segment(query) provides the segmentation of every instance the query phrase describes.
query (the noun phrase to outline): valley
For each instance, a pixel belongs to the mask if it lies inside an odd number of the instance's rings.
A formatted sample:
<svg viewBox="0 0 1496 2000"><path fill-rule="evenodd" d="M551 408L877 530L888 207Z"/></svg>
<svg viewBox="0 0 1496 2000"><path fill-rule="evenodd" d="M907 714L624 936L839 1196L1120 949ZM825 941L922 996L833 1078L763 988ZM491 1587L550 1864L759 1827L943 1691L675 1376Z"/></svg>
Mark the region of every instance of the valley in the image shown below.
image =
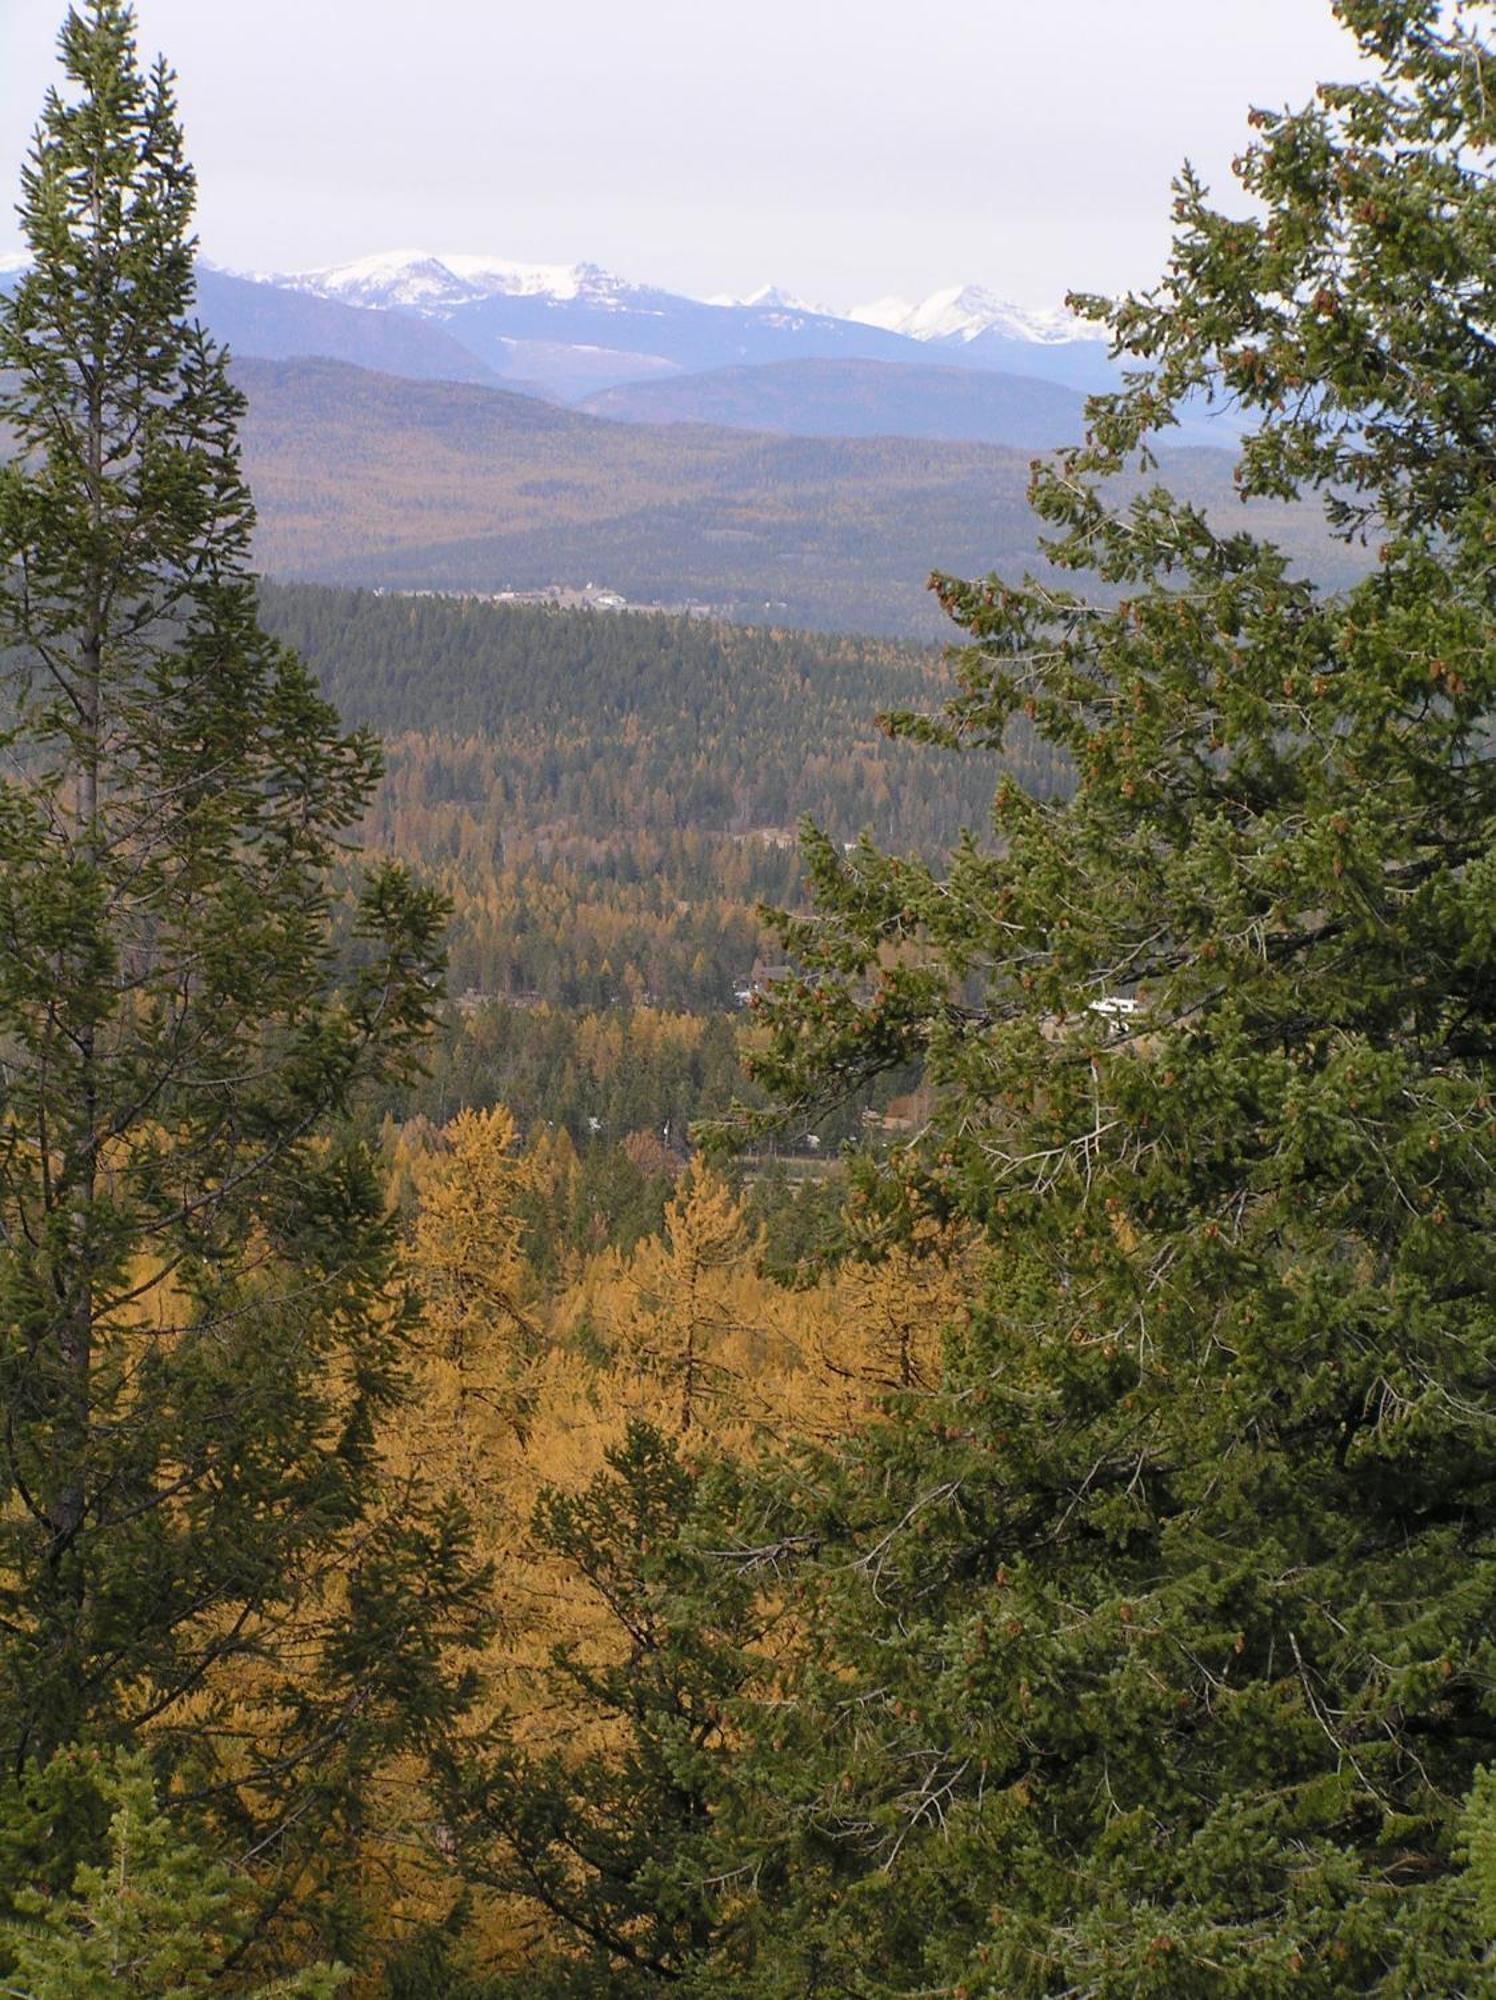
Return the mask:
<svg viewBox="0 0 1496 2000"><path fill-rule="evenodd" d="M1128 220L1165 147L1273 40L1302 56L1303 0L1035 9L755 6L329 8L170 0L192 74L141 48L131 0L78 0L41 51L31 3L0 8L0 101L24 62L35 115L0 296L0 1996L53 2000L1456 2000L1496 1987L1496 726L1495 5L1344 0L1327 11L1340 51L1301 110L1253 110L1233 163L1247 213L1179 168L1166 233ZM971 262L1046 291L1080 220L1112 333L940 274ZM203 229L267 268L230 272L202 259L187 131L205 136ZM350 248L447 232L572 259ZM659 257L699 298L581 257ZM713 289L769 268L797 285Z"/></svg>
<svg viewBox="0 0 1496 2000"><path fill-rule="evenodd" d="M600 581L637 601L717 603L742 620L940 640L946 624L925 585L935 566L959 575L1022 570L1036 560L1037 527L1025 498L1033 450L921 438L785 436L696 423L625 423L479 384L403 379L320 359L264 362L241 358L233 370L249 401L243 447L258 506L257 562L273 577L380 587L488 592ZM1327 538L1316 506L1258 501L1246 513L1253 526L1280 539L1304 568L1334 580L1354 571L1354 559ZM1169 484L1222 522L1240 517L1228 453L1188 450L1163 455Z"/></svg>

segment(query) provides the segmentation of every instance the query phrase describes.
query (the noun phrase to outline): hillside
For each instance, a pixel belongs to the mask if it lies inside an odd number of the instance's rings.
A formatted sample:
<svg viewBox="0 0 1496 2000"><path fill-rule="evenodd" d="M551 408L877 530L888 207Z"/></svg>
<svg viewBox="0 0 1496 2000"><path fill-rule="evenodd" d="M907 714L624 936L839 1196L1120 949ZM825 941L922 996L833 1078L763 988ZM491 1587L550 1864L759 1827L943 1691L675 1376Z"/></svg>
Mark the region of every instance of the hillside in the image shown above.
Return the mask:
<svg viewBox="0 0 1496 2000"><path fill-rule="evenodd" d="M800 878L795 823L808 812L839 841L870 831L880 840L940 854L964 826L984 824L997 772L993 757L943 755L932 786L930 753L884 736L875 715L887 707L935 708L954 681L936 649L661 616L619 616L267 583L260 591L265 625L302 653L345 718L382 734L388 765L364 837L436 876L455 902L450 954L453 992L542 997L557 1005L606 1005L626 990L689 1010L731 1007L733 988L773 946L756 904L794 900ZM1016 766L1038 791L1054 791L1064 774L1020 732L1014 743Z"/></svg>
<svg viewBox="0 0 1496 2000"><path fill-rule="evenodd" d="M781 434L848 437L905 436L1043 450L1080 439L1084 429L1084 397L1038 377L866 360L810 359L719 370L612 388L588 398L581 407L595 414L636 423L705 423Z"/></svg>
<svg viewBox="0 0 1496 2000"><path fill-rule="evenodd" d="M905 643L743 626L662 614L629 616L319 587L263 584L260 611L268 627L303 653L346 721L370 727L392 742L411 735L492 745L504 768L500 796L454 794L497 814L494 824L507 831L603 842L644 829L742 835L756 828L792 826L807 811L840 840L871 829L880 841L940 853L987 811L995 769L978 755L941 759L942 784L929 786L931 751L885 737L875 717L892 708L932 709L954 689L954 676L938 650ZM1019 766L1035 790L1052 790L1060 781L1049 752L1039 763L1024 731Z"/></svg>
<svg viewBox="0 0 1496 2000"><path fill-rule="evenodd" d="M256 559L272 576L389 587L487 591L596 579L642 602L705 601L736 617L823 628L943 638L946 624L925 589L932 568L971 574L1021 569L1035 559L1036 525L1024 499L1032 452L999 446L877 438L795 438L692 424L628 425L477 385L405 381L324 361L244 361L235 370L250 400L244 455L261 514ZM1165 455L1163 477L1225 519L1239 519L1227 453L1185 450ZM1343 574L1347 559L1325 536L1315 509L1257 505L1252 518L1324 574Z"/></svg>

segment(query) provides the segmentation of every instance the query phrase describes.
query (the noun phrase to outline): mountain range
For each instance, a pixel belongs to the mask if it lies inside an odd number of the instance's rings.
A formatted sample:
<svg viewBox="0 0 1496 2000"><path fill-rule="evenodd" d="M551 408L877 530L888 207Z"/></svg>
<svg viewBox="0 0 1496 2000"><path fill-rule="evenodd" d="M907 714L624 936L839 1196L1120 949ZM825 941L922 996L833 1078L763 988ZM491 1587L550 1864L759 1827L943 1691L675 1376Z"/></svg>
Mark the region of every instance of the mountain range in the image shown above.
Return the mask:
<svg viewBox="0 0 1496 2000"><path fill-rule="evenodd" d="M1120 378L1103 333L1061 311L1031 311L976 285L949 288L915 303L893 296L837 313L768 285L745 298L697 299L622 278L595 264L527 264L483 255L395 251L308 273L242 273L199 264L199 304L206 323L235 353L271 359L318 355L401 376L499 385L634 421L700 421L801 435L911 435L1046 448L1081 436L1084 396L1117 388ZM1191 411L1173 441L1232 448L1237 432L1228 414Z"/></svg>
<svg viewBox="0 0 1496 2000"><path fill-rule="evenodd" d="M1030 315L969 287L913 304L890 299L838 316L769 287L743 300L697 300L621 280L594 265L528 266L484 258L395 255L329 271L274 277L198 267L202 319L228 348L249 404L243 446L259 509L258 560L271 575L399 589L492 593L598 582L636 602L708 604L738 618L927 637L946 629L924 583L933 566L964 574L1023 569L1036 559L1036 526L1024 499L1032 456L1083 434L1085 390L1115 383L1105 343L1057 315ZM1172 453L1166 475L1212 510L1232 510L1233 429L1199 420L1170 441L1228 447ZM1300 511L1276 525L1309 568L1337 562L1320 524Z"/></svg>
<svg viewBox="0 0 1496 2000"><path fill-rule="evenodd" d="M679 373L807 359L899 362L1021 373L1087 393L1116 386L1104 338L1065 314L1028 312L972 285L940 293L918 305L887 299L843 314L808 304L772 286L744 298L702 300L626 280L594 264L535 265L475 255L396 251L317 271L285 274L236 274L270 292L388 313L439 327L497 377L525 379L568 401L622 383Z"/></svg>

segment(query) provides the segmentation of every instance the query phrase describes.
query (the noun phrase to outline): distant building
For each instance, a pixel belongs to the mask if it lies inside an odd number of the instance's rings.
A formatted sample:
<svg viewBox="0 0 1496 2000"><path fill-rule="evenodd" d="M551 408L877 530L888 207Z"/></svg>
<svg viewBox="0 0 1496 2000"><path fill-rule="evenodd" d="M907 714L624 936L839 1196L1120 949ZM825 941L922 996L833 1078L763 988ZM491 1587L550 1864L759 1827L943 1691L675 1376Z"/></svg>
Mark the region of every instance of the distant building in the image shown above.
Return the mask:
<svg viewBox="0 0 1496 2000"><path fill-rule="evenodd" d="M747 979L740 978L734 982L734 1001L739 1006L748 1006L754 998L765 993L770 986L796 978L795 969L787 963L771 963L756 959Z"/></svg>

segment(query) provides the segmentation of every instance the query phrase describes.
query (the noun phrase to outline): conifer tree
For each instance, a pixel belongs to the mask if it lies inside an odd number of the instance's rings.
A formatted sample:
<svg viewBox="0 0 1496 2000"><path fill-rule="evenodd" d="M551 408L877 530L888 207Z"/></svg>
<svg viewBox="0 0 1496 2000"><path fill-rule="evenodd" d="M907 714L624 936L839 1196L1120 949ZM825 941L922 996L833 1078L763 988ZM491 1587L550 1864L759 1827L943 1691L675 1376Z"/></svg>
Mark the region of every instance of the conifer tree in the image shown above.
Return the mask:
<svg viewBox="0 0 1496 2000"><path fill-rule="evenodd" d="M370 1160L338 1128L359 1087L409 1073L424 1033L440 967L441 904L393 868L375 871L361 894L353 967L339 968L330 939L331 883L378 772L374 744L343 732L299 660L259 629L247 551L254 518L235 443L242 400L192 313L194 194L166 67L140 71L130 10L117 0L71 9L59 39L66 88L49 94L23 176L20 212L34 261L0 311L0 414L14 445L0 476L0 630L5 758L0 788L0 1774L20 1789L60 1744L145 1733L264 1877L272 1907L337 1873L337 1840L378 1757L440 1728L464 1692L444 1648L476 1618L460 1514L385 1495L372 1439L400 1391L406 1308L390 1282L394 1244ZM67 1841L45 1861L66 1885Z"/></svg>
<svg viewBox="0 0 1496 2000"><path fill-rule="evenodd" d="M21 1918L5 1927L11 1967L6 1991L17 2000L96 2000L102 1993L148 2000L191 2000L214 1989L242 1939L233 1874L222 1862L214 1862L160 1809L145 1756L64 1750L54 1759L38 1785L37 1809L54 1813L75 1809L80 1789L92 1794L109 1815L96 1858L81 1861L68 1894L51 1897L33 1889L18 1896ZM330 2000L345 1984L346 1973L323 1965L256 1989L252 2000Z"/></svg>
<svg viewBox="0 0 1496 2000"><path fill-rule="evenodd" d="M445 1150L429 1157L419 1177L419 1204L412 1232L412 1259L425 1303L428 1328L436 1349L460 1369L484 1345L511 1360L533 1351L538 1337L526 1307L521 1208L534 1176L530 1165L518 1156L515 1121L506 1107L497 1106L485 1112L463 1111L441 1132Z"/></svg>
<svg viewBox="0 0 1496 2000"><path fill-rule="evenodd" d="M559 1742L536 1747L517 1717L495 1729L485 1762L470 1767L454 1794L453 1816L469 1878L543 1918L521 1972L495 1985L496 1994L582 2000L632 2000L676 1987L718 1949L735 1957L735 1898L715 1874L714 1814L732 1787L732 1706L759 1666L757 1647L773 1617L759 1605L755 1578L704 1553L737 1511L737 1479L731 1464L688 1461L678 1441L646 1422L632 1419L598 1475L578 1492L543 1492L531 1526L536 1542L593 1602L600 1624L583 1643L556 1642L539 1677L544 1711L562 1723Z"/></svg>
<svg viewBox="0 0 1496 2000"><path fill-rule="evenodd" d="M733 1299L748 1263L748 1230L731 1189L718 1175L693 1167L667 1205L663 1235L640 1247L628 1271L637 1298L626 1337L629 1346L660 1379L672 1407L671 1416L683 1434L721 1404L731 1406L739 1386L726 1352L731 1336L744 1331Z"/></svg>
<svg viewBox="0 0 1496 2000"><path fill-rule="evenodd" d="M1465 1801L1496 1752L1496 1127L1496 596L1492 587L1496 418L1496 49L1489 6L1345 0L1336 9L1376 74L1257 124L1242 170L1257 213L1223 216L1186 174L1171 269L1159 291L1114 310L1118 342L1148 368L1093 416L1089 443L1035 477L1057 578L939 583L967 640L948 712L895 725L914 737L992 746L1023 718L1073 772L1062 797L1002 784L989 839L969 837L943 869L812 839L819 912L788 930L808 977L773 1001L763 1077L801 1106L918 1058L934 1097L929 1129L862 1175L894 1241L923 1215L974 1223L988 1241L988 1273L941 1393L812 1469L794 1490L824 1542L796 1702L778 1704L759 1750L762 1785L738 1861L784 1888L750 1992L1020 1995L1463 1995L1487 1988L1489 1778ZM1152 490L1120 510L1103 487L1189 392L1229 396L1252 418L1240 481L1247 494L1315 492L1361 553L1362 581L1321 592L1270 543Z"/></svg>

